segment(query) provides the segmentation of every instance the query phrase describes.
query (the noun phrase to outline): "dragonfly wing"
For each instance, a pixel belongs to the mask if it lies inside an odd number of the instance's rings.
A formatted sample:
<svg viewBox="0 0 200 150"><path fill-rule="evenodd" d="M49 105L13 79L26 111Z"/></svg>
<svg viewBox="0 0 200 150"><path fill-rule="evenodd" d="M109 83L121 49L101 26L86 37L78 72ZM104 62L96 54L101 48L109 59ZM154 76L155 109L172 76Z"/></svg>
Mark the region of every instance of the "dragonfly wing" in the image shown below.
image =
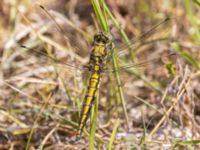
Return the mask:
<svg viewBox="0 0 200 150"><path fill-rule="evenodd" d="M22 55L25 55L25 58L28 54L28 56L32 56L34 55L42 58L38 60L41 60L42 63L43 61L45 65L48 63L56 65L62 67L63 70L67 70L73 72L81 73L81 74L87 70L88 70L88 68L84 66L80 65L79 66L72 63L71 64L62 62L61 61L62 58L58 60L58 58L51 56L53 55L48 54L43 50L45 49L40 48L36 49L36 48L27 47L27 46L22 45L20 46L24 51L23 50ZM37 63L39 63L38 61L37 59Z"/></svg>
<svg viewBox="0 0 200 150"><path fill-rule="evenodd" d="M129 40L129 41L124 44L123 44L116 46L116 49L120 51L117 53L117 57L118 56L124 55L123 54L128 52L128 50L132 50L132 51L138 47L140 47L142 45L149 44L157 41L164 40L165 40L167 36L165 36L170 28L169 24L168 27L166 24L170 22L171 22L172 19L168 17L166 18L160 22L156 24L142 34L138 37L134 39ZM162 31L162 33L160 32L158 31ZM159 35L156 35L157 34ZM129 44L126 44L127 43Z"/></svg>
<svg viewBox="0 0 200 150"><path fill-rule="evenodd" d="M135 64L131 63L127 65L122 65L117 68L113 69L106 68L105 67L104 72L108 73L112 73L116 71L121 71L131 69L135 69L137 70L144 69L149 65L154 63L158 63L160 61L161 63L161 59L167 58L168 59L172 58L172 57L176 56L176 53L174 52L170 52L170 53L166 55L166 54L162 57L163 56L156 57L146 60L140 62ZM121 61L122 64L126 64L124 63Z"/></svg>

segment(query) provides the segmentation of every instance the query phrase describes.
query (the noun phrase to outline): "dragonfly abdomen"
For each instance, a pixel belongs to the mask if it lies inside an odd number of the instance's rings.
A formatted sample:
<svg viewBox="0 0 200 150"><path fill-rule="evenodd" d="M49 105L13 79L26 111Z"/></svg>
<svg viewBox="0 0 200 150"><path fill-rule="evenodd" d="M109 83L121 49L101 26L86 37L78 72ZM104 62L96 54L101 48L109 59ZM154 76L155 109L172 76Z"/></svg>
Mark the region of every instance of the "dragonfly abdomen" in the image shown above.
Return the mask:
<svg viewBox="0 0 200 150"><path fill-rule="evenodd" d="M83 127L84 129L87 120L90 114L91 108L94 101L96 97L97 91L99 86L100 78L100 72L98 69L97 71L93 71L90 77L90 78L86 94L84 100L82 107L81 116L80 122L79 123L78 136L82 136L81 135L83 131ZM95 66L94 64L94 68L100 68L100 66L96 64Z"/></svg>

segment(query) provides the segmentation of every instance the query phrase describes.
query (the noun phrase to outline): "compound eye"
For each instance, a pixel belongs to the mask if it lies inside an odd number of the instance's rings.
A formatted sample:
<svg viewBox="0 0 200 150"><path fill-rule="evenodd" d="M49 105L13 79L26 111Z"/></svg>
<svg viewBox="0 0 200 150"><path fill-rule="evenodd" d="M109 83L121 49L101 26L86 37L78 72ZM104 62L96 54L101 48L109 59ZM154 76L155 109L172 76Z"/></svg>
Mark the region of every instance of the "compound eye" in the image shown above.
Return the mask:
<svg viewBox="0 0 200 150"><path fill-rule="evenodd" d="M103 43L107 43L107 40L105 39L103 39Z"/></svg>
<svg viewBox="0 0 200 150"><path fill-rule="evenodd" d="M103 40L104 43L108 43L109 41L109 40L106 36Z"/></svg>
<svg viewBox="0 0 200 150"><path fill-rule="evenodd" d="M99 44L101 42L101 38L98 36L96 40Z"/></svg>
<svg viewBox="0 0 200 150"><path fill-rule="evenodd" d="M100 42L100 38L99 35L97 35L94 37L94 41L99 43Z"/></svg>

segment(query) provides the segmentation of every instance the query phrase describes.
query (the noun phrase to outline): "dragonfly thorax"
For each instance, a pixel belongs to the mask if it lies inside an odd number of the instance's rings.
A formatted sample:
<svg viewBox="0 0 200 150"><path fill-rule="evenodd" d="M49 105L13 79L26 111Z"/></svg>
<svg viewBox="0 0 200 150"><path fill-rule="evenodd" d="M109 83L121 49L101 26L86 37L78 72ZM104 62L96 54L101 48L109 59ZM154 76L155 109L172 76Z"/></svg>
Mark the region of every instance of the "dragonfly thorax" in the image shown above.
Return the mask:
<svg viewBox="0 0 200 150"><path fill-rule="evenodd" d="M92 51L92 55L94 56L103 58L107 56L107 51L110 50L112 43L111 45L111 41L109 35L103 32L101 32L97 33L94 37L93 46L94 46Z"/></svg>

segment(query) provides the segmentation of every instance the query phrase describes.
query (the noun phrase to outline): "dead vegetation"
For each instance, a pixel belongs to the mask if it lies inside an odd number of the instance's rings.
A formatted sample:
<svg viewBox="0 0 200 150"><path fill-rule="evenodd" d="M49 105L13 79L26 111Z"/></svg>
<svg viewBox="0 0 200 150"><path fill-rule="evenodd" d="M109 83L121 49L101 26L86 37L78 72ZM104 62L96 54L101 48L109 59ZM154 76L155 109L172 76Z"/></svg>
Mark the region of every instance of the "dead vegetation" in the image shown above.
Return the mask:
<svg viewBox="0 0 200 150"><path fill-rule="evenodd" d="M200 34L199 28L200 22L199 3L195 1L143 1L130 0L120 1L106 1L110 9L130 39L139 39L132 47L130 52L122 38L113 22L109 18L109 25L118 51L117 55L120 66L126 66L120 72L121 85L117 84L115 76L112 71L103 72L99 93L99 100L96 131L95 138L91 139L91 133L90 128L94 122L89 120L84 134L80 141L74 142L78 125L79 113L86 88L88 73L84 67L88 60L93 37L99 30L93 9L90 1L82 0L57 1L51 0L32 2L25 0L19 2L11 1L0 1L1 12L0 31L1 35L0 48L0 149L43 149L47 150L54 149L90 149L93 141L96 149L199 149L200 129L200 56L199 48ZM166 18L170 16L171 20L161 25L141 38L141 35ZM54 21L42 10L38 4L44 6L53 17ZM126 118L121 99L124 99L127 116ZM120 97L118 86L122 87L123 97ZM176 53L176 55L166 55L170 52ZM130 66L132 62L136 64L134 68ZM112 68L111 62L108 69ZM58 23L61 29L55 24Z"/></svg>

